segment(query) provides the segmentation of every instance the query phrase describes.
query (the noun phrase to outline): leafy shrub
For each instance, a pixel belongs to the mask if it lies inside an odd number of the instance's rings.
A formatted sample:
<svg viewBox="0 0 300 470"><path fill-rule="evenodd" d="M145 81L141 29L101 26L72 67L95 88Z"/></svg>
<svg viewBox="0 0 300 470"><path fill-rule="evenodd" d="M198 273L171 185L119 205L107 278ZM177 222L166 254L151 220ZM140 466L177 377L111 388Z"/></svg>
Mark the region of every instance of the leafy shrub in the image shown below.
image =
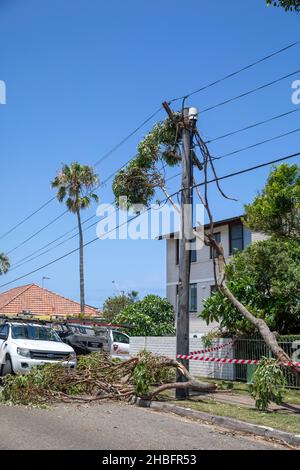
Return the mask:
<svg viewBox="0 0 300 470"><path fill-rule="evenodd" d="M262 411L266 411L270 402L274 402L279 405L282 403L286 382L282 369L278 365L276 359L263 357L256 369L253 376L253 384L250 385L249 389L252 396L255 400L255 404L258 409Z"/></svg>
<svg viewBox="0 0 300 470"><path fill-rule="evenodd" d="M134 325L134 328L127 331L128 334L132 336L154 336L175 335L175 326L174 311L172 306L168 301L168 300L155 295L147 295L144 299L127 306L120 314L116 316L115 321L119 323Z"/></svg>

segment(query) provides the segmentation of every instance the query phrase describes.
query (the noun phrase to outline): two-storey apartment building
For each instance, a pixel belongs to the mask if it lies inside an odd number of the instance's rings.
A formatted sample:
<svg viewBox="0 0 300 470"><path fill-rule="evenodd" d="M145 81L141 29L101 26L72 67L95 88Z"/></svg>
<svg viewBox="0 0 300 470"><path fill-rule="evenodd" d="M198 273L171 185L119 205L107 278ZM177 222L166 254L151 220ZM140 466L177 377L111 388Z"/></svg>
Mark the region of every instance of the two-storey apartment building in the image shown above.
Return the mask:
<svg viewBox="0 0 300 470"><path fill-rule="evenodd" d="M215 289L213 271L212 252L210 247L204 246L201 250L191 252L190 300L190 333L206 333L217 325L210 324L208 327L205 322L197 317L203 306L203 300L208 298ZM252 232L242 224L241 215L233 218L218 221L214 223L214 235L216 240L222 243L224 250L225 258L228 259L236 251L242 250L251 243L265 238L264 234ZM179 241L175 234L160 238L166 238L167 248L167 287L166 285L167 298L174 307L175 312L177 311L178 295L178 281ZM209 227L208 225L203 228L208 231Z"/></svg>

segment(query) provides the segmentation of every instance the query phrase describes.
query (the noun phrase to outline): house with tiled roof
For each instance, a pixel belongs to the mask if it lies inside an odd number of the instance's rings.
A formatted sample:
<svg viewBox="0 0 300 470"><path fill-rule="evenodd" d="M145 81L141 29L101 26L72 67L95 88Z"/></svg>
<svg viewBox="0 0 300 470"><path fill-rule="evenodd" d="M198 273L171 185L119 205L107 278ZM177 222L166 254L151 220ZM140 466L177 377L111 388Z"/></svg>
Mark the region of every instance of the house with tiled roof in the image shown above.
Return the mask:
<svg viewBox="0 0 300 470"><path fill-rule="evenodd" d="M80 304L77 302L72 300L34 284L27 285L14 288L0 294L0 315L14 316L25 312L29 314L43 316L75 316L80 314ZM86 305L85 310L85 315L99 315L99 312L96 308Z"/></svg>

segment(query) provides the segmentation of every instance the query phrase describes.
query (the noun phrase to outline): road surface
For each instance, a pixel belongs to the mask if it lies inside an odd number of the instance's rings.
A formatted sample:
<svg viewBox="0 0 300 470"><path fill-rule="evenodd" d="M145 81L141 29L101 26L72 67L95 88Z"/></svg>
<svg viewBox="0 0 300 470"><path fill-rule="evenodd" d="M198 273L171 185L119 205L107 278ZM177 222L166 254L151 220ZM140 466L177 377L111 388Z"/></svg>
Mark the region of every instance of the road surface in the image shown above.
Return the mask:
<svg viewBox="0 0 300 470"><path fill-rule="evenodd" d="M181 450L226 449L280 449L280 446L258 439L233 434L215 427L184 419L174 415L161 413L125 404L111 403L104 403L93 405L61 405L44 409L0 405L0 450L47 449L125 450L135 450L139 449L150 450L166 450L170 449Z"/></svg>

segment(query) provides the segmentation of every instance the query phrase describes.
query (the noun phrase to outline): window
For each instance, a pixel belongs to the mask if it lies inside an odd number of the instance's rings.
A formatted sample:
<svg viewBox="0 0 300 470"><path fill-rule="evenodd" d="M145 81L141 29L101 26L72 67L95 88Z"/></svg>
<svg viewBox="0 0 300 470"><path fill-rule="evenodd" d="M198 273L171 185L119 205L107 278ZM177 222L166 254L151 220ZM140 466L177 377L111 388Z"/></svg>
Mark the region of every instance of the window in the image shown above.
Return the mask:
<svg viewBox="0 0 300 470"><path fill-rule="evenodd" d="M234 254L236 251L240 251L243 250L244 246L244 234L243 227L242 223L238 223L230 225L230 254Z"/></svg>
<svg viewBox="0 0 300 470"><path fill-rule="evenodd" d="M9 327L6 323L5 325L0 326L0 335L4 338L2 339L7 338L8 338L9 331Z"/></svg>
<svg viewBox="0 0 300 470"><path fill-rule="evenodd" d="M189 300L189 311L192 312L197 312L197 285L196 283L192 283L191 285L190 283ZM178 300L179 290L179 286L177 283L176 288L176 303L178 309Z"/></svg>
<svg viewBox="0 0 300 470"><path fill-rule="evenodd" d="M191 255L191 262L197 262L197 256L196 243L196 239L194 239L191 243L196 247L191 250L190 249ZM180 240L178 239L176 239L176 252L175 257L176 255L176 265L180 264L179 263L179 248Z"/></svg>
<svg viewBox="0 0 300 470"><path fill-rule="evenodd" d="M28 339L33 340L48 341L61 342L61 340L57 333L52 329L47 327L43 327L30 325L19 324L21 325L12 325L12 338L17 339Z"/></svg>
<svg viewBox="0 0 300 470"><path fill-rule="evenodd" d="M113 341L116 342L120 343L129 344L129 337L126 335L122 333L117 331L114 331L112 332L113 336Z"/></svg>
<svg viewBox="0 0 300 470"><path fill-rule="evenodd" d="M196 240L195 238L192 242L193 248L191 251L191 262L197 262L197 255L196 244Z"/></svg>
<svg viewBox="0 0 300 470"><path fill-rule="evenodd" d="M197 312L197 285L196 283L194 284L190 284L190 288L189 297L190 306L189 308L190 312Z"/></svg>
<svg viewBox="0 0 300 470"><path fill-rule="evenodd" d="M219 232L215 233L214 234L214 238L217 243L221 243L221 233ZM210 257L212 260L213 256L213 252L214 254L215 259L218 255L217 251L211 247L210 250Z"/></svg>

